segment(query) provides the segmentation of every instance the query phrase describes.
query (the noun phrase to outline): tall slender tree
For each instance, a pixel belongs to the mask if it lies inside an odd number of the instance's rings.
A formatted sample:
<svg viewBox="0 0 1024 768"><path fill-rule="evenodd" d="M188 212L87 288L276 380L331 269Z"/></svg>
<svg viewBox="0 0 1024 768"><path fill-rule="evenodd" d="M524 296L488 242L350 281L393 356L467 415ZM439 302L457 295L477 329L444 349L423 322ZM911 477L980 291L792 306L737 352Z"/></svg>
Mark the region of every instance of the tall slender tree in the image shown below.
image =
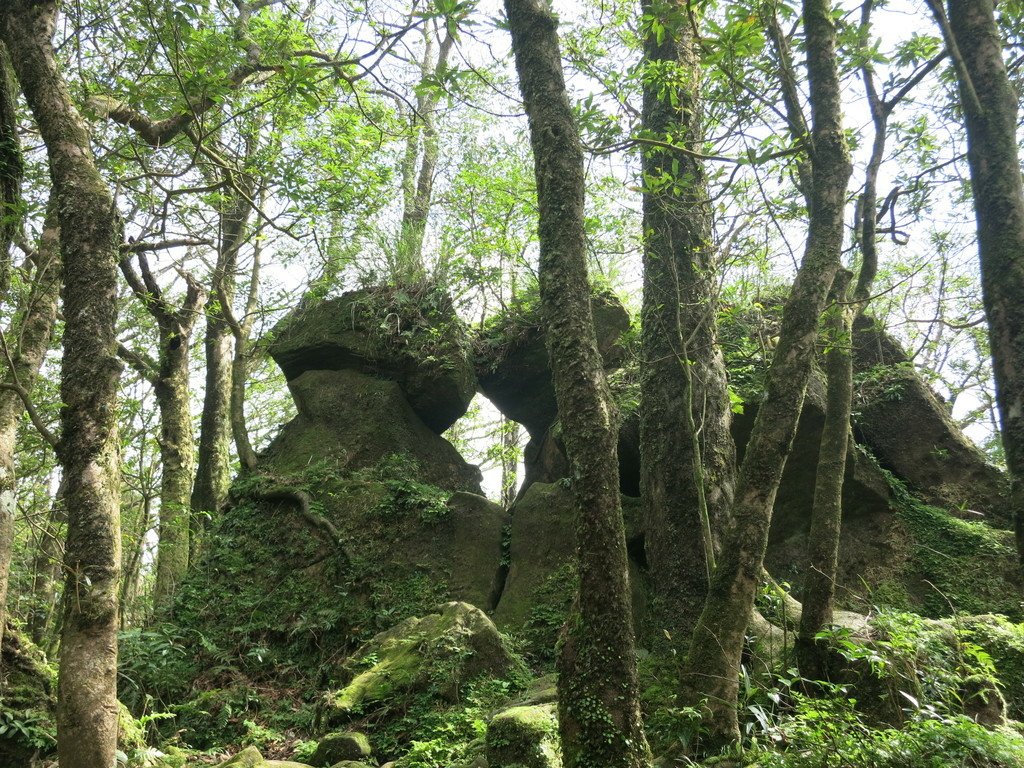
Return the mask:
<svg viewBox="0 0 1024 768"><path fill-rule="evenodd" d="M159 335L157 359L152 360L136 351L121 347L121 355L153 386L160 414L161 482L156 576L154 586L154 608L159 611L168 608L178 586L188 570L190 546L190 502L195 470L195 453L190 398L189 373L193 327L206 302L206 292L193 277L186 275L187 292L179 308L172 305L151 270L145 252L137 253L139 272L135 271L128 256L120 261L121 271L132 290L156 321Z"/></svg>
<svg viewBox="0 0 1024 768"><path fill-rule="evenodd" d="M117 672L118 583L120 564L118 435L115 409L120 371L115 334L118 286L117 266L123 237L121 222L109 190L94 163L87 126L76 109L58 65L52 39L59 9L55 0L12 0L0 8L0 32L11 56L20 84L45 143L59 217L62 258L63 357L61 378L62 422L59 456L63 468L68 524L64 563L66 579L59 674L57 720L59 761L63 768L104 768L115 764L118 715L116 694Z"/></svg>
<svg viewBox="0 0 1024 768"><path fill-rule="evenodd" d="M710 746L731 743L739 738L737 703L743 642L762 570L774 500L796 431L815 352L820 316L840 262L847 184L852 170L842 126L841 94L836 53L836 32L830 0L804 0L803 15L812 118L809 145L810 218L803 260L785 306L777 346L765 383L765 398L759 410L738 475L732 518L683 670L684 700L707 709L707 739Z"/></svg>
<svg viewBox="0 0 1024 768"><path fill-rule="evenodd" d="M1024 295L1024 194L1017 138L1018 95L1009 78L992 0L948 0L948 16L939 0L928 0L942 31L955 72L967 136L968 154L977 227L983 299L987 318L1003 446L1012 485L1011 502L1013 507L1019 560L1024 569L1024 307L1021 302Z"/></svg>
<svg viewBox="0 0 1024 768"><path fill-rule="evenodd" d="M584 215L585 178L582 149L564 83L556 20L545 0L506 0L505 6L521 91L530 125L539 210L540 292L554 387L570 469L571 484L576 507L575 524L579 586L562 637L558 661L559 719L564 761L567 768L637 768L651 763L641 721L624 528L619 495L617 451L618 418L605 378L594 329L587 272Z"/></svg>

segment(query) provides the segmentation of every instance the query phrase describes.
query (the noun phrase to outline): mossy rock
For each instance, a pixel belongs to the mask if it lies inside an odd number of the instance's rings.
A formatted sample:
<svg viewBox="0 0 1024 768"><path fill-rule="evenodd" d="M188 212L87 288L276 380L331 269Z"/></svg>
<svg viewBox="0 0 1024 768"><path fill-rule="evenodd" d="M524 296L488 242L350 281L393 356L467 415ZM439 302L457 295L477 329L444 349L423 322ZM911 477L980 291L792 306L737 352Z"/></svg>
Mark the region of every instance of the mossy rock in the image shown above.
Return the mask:
<svg viewBox="0 0 1024 768"><path fill-rule="evenodd" d="M307 764L290 761L266 760L256 747L250 746L220 764L221 768L312 768Z"/></svg>
<svg viewBox="0 0 1024 768"><path fill-rule="evenodd" d="M522 669L522 663L508 647L493 623L482 611L466 603L450 602L440 607L439 611L419 618L412 617L377 635L359 649L345 664L355 675L342 689L325 694L323 701L324 720L328 725L346 722L379 709L395 714L401 713L401 702L414 695L425 692L441 701L455 702L462 686L479 677L505 678Z"/></svg>
<svg viewBox="0 0 1024 768"><path fill-rule="evenodd" d="M527 488L510 510L511 519L508 574L494 613L495 622L504 631L515 634L526 642L527 650L536 662L552 661L558 632L564 623L576 589L576 545L574 529L574 502L571 491L564 482L550 484L537 482ZM636 563L630 559L630 585L632 590L634 621L638 628L643 625L647 600L640 571ZM623 497L623 511L627 519L627 538L632 540L637 526L632 520L639 507L634 500Z"/></svg>
<svg viewBox="0 0 1024 768"><path fill-rule="evenodd" d="M540 704L538 705L513 707L496 715L488 725L486 740L487 746L487 757L489 768L561 768L562 763L559 745L557 712L555 704Z"/></svg>
<svg viewBox="0 0 1024 768"><path fill-rule="evenodd" d="M492 319L476 340L476 368L481 392L507 417L524 425L533 438L540 440L556 418L557 412L540 306L538 301L526 308L516 307ZM621 364L626 352L619 341L630 326L630 318L622 303L611 293L594 293L591 302L598 346L607 368L615 368Z"/></svg>
<svg viewBox="0 0 1024 768"><path fill-rule="evenodd" d="M984 456L951 419L948 407L917 373L903 348L872 318L865 316L856 321L854 337L854 356L857 373L856 429L862 440L867 443L882 464L906 482L928 502L941 506L965 508L981 512L989 522L1005 527L1010 525L1007 480L1001 472L986 461Z"/></svg>
<svg viewBox="0 0 1024 768"><path fill-rule="evenodd" d="M265 762L264 758L257 748L251 746L244 749L232 757L220 764L224 768L230 767L235 768L255 768Z"/></svg>
<svg viewBox="0 0 1024 768"><path fill-rule="evenodd" d="M307 372L316 370L351 371L396 381L414 411L432 431L439 435L464 414L476 391L476 383L465 326L456 314L450 298L441 290L428 286L364 288L298 309L275 327L269 351L290 382Z"/></svg>
<svg viewBox="0 0 1024 768"><path fill-rule="evenodd" d="M278 474L299 471L313 462L331 458L340 465L353 470L373 467L390 455L405 455L414 462L413 478L453 491L461 490L479 493L481 476L478 468L467 463L453 446L429 428L411 408L397 383L349 370L315 370L302 373L288 382L298 411L297 416L285 426L267 449L262 460L263 471Z"/></svg>
<svg viewBox="0 0 1024 768"><path fill-rule="evenodd" d="M34 645L28 637L9 625L4 633L0 659L0 726L8 726L0 737L0 765L20 766L29 764L33 756L50 754L56 750L55 707L56 675L40 649Z"/></svg>
<svg viewBox="0 0 1024 768"><path fill-rule="evenodd" d="M472 601L486 607L494 600L507 514L501 507L473 494L450 492L415 480L415 467L401 457L393 457L373 470L353 472L326 461L312 464L300 473L247 476L233 486L234 506L215 527L203 560L192 570L179 592L174 620L202 634L209 644L232 652L233 666L254 680L301 681L305 670L312 674L330 659L344 658L373 635L410 616L422 616L446 600ZM309 507L306 513L294 494L305 494ZM326 684L337 686L344 678L331 678Z"/></svg>
<svg viewBox="0 0 1024 768"><path fill-rule="evenodd" d="M371 745L368 737L364 733L349 731L328 734L321 739L309 760L310 764L316 768L327 768L346 761L358 762L363 758L368 758L372 753Z"/></svg>

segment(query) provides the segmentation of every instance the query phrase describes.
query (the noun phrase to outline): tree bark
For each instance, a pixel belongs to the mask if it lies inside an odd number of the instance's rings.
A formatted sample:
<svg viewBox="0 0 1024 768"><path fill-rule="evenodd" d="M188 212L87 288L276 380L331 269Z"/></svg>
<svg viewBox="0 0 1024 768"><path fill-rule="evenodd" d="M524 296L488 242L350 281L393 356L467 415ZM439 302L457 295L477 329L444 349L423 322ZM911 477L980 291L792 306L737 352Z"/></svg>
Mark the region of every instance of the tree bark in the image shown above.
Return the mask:
<svg viewBox="0 0 1024 768"><path fill-rule="evenodd" d="M201 550L204 524L221 509L227 498L231 480L231 455L232 433L231 418L232 372L234 356L234 335L223 307L229 307L234 300L238 253L247 236L247 225L251 210L250 202L237 193L226 202L221 215L218 255L210 292L215 300L207 311L207 323L204 342L206 371L204 401L200 424L200 435L196 476L191 499L193 518L191 556L195 560Z"/></svg>
<svg viewBox="0 0 1024 768"><path fill-rule="evenodd" d="M139 372L152 383L160 414L161 489L160 494L158 546L153 599L154 611L168 610L178 586L187 573L190 553L190 500L196 466L189 379L192 333L195 322L205 303L206 293L191 276L186 276L187 292L180 308L171 307L151 272L145 254L137 255L141 274L136 274L128 258L121 260L121 270L133 291L156 321L158 332L158 358L155 370L144 364Z"/></svg>
<svg viewBox="0 0 1024 768"><path fill-rule="evenodd" d="M24 172L24 161L18 133L17 104L18 89L9 55L5 46L0 43L0 296L10 289L11 259L10 249L13 241L19 232L22 219L22 198L21 189Z"/></svg>
<svg viewBox="0 0 1024 768"><path fill-rule="evenodd" d="M729 430L731 418L724 359L717 342L717 285L712 232L712 215L703 163L692 155L659 148L643 152L644 293L642 310L640 404L641 490L647 535L645 547L650 569L654 572L658 614L665 627L688 637L704 602L714 556L716 534L729 512L735 480L735 447ZM645 61L660 66L644 80L643 133L658 140L671 135L673 143L691 152L700 152L702 141L699 58L687 4L679 0L647 0L643 14L661 22L661 35L649 30L645 40ZM670 87L656 77L666 64L676 65L672 75L685 81L680 87Z"/></svg>
<svg viewBox="0 0 1024 768"><path fill-rule="evenodd" d="M706 708L707 745L713 747L739 739L737 711L738 681L744 638L762 568L775 496L795 434L813 361L819 318L840 262L846 187L852 170L841 124L841 97L835 49L835 31L829 0L804 0L803 12L812 115L810 158L812 202L805 254L785 307L776 352L765 380L766 397L760 408L738 475L733 516L683 670L684 702Z"/></svg>
<svg viewBox="0 0 1024 768"><path fill-rule="evenodd" d="M825 417L821 435L812 506L811 522L808 538L809 565L805 579L801 617L796 645L800 670L804 678L819 681L823 676L823 667L815 637L820 630L832 621L835 580L837 572L842 513L842 495L850 433L853 386L853 367L851 343L854 309L848 301L848 290L851 273L841 269L836 276L833 288L833 305L827 310L823 328L827 350L825 363L827 382Z"/></svg>
<svg viewBox="0 0 1024 768"><path fill-rule="evenodd" d="M1004 452L1012 484L1011 501L1013 508L1020 565L1024 570L1024 305L1024 262L1024 192L1016 134L1018 97L1008 77L992 0L948 0L948 24L944 21L941 4L931 3L940 22L957 77L968 146L968 156L976 216L983 300L989 328L989 337Z"/></svg>
<svg viewBox="0 0 1024 768"><path fill-rule="evenodd" d="M617 421L596 343L586 266L584 219L584 172L582 151L564 83L555 19L543 0L506 0L505 6L520 85L530 126L539 207L540 291L557 405L560 414L576 508L575 525L579 587L562 636L558 662L559 716L564 764L568 767L632 768L651 764L641 722L624 530L618 486Z"/></svg>
<svg viewBox="0 0 1024 768"><path fill-rule="evenodd" d="M13 548L16 499L15 453L18 424L26 407L22 395L31 391L51 341L51 333L56 318L59 293L61 264L56 206L50 204L39 246L29 259L34 273L31 287L18 308L5 334L3 344L5 368L0 396L0 643L6 623L6 601Z"/></svg>
<svg viewBox="0 0 1024 768"><path fill-rule="evenodd" d="M904 85L891 100L884 100L877 91L872 66L869 60L860 67L874 128L872 151L866 169L864 189L859 201L856 239L860 245L861 262L856 284L850 297L849 284L852 275L844 270L838 271L832 291L836 302L829 310L825 325L827 392L825 419L821 438L808 542L809 562L803 593L803 603L796 646L800 670L804 679L821 680L825 675L823 652L815 637L833 618L835 586L839 558L842 517L842 502L847 450L853 438L851 428L853 384L852 336L855 319L866 309L878 267L876 240L877 181L885 154L888 116L906 93ZM870 0L862 6L861 31L864 44L870 43L870 18L874 3Z"/></svg>
<svg viewBox="0 0 1024 768"><path fill-rule="evenodd" d="M68 528L64 565L66 577L57 709L58 755L62 768L95 768L115 765L118 712L116 694L118 605L117 590L120 563L119 478L116 402L120 365L116 355L117 265L123 230L110 192L94 164L87 127L74 106L58 67L52 41L58 6L51 0L13 0L3 6L2 31L24 93L46 145L59 214L63 260L63 298L62 433L59 453L66 485Z"/></svg>

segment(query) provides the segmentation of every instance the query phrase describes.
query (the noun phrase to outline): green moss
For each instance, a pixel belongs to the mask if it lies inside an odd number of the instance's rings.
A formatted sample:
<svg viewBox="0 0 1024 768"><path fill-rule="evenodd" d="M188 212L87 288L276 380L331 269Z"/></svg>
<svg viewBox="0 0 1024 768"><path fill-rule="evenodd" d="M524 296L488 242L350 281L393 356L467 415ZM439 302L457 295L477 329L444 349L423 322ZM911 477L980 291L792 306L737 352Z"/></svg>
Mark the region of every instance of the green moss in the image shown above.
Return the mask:
<svg viewBox="0 0 1024 768"><path fill-rule="evenodd" d="M908 531L910 553L909 570L903 579L907 594L912 599L914 609L933 617L947 615L952 611L967 613L1000 613L1016 618L1024 618L1024 604L1021 599L1012 532L992 528L983 523L957 519L945 511L903 496L895 514Z"/></svg>
<svg viewBox="0 0 1024 768"><path fill-rule="evenodd" d="M513 707L500 713L493 718L488 726L486 743L488 763L491 768L559 768L562 764L558 741L558 723L554 704Z"/></svg>
<svg viewBox="0 0 1024 768"><path fill-rule="evenodd" d="M962 617L955 624L956 631L963 640L983 649L990 656L1000 690L1007 701L1007 715L1016 720L1024 720L1024 623L1014 624L1005 617L996 615Z"/></svg>

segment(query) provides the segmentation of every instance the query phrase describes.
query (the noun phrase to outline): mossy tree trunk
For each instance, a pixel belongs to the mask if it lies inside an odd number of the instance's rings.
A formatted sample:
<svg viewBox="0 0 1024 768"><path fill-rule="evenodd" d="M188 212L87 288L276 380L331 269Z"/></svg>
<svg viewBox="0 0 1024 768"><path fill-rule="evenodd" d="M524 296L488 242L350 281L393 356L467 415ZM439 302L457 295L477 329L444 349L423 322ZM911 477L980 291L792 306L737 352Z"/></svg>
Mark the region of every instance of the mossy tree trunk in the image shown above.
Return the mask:
<svg viewBox="0 0 1024 768"><path fill-rule="evenodd" d="M61 384L62 430L59 454L64 476L68 523L64 562L66 579L58 689L57 724L59 762L62 768L95 768L115 765L118 712L116 695L118 606L117 593L120 562L118 437L116 399L120 369L115 332L118 286L117 266L123 231L111 194L93 162L87 126L75 108L57 63L52 40L58 5L51 0L11 0L0 13L3 39L8 48L20 83L45 143L59 216L63 270L62 303L64 324Z"/></svg>
<svg viewBox="0 0 1024 768"><path fill-rule="evenodd" d="M225 307L229 307L234 300L238 253L248 236L248 224L252 208L250 201L237 193L227 195L220 213L220 229L217 259L210 286L210 294L214 299L208 308L204 342L206 373L196 475L191 498L193 521L191 548L193 557L198 557L206 521L218 512L226 501L231 480L231 447L233 438L231 420L232 375L235 340ZM250 193L252 188L245 175L237 174L237 181Z"/></svg>
<svg viewBox="0 0 1024 768"><path fill-rule="evenodd" d="M878 264L876 241L877 185L881 166L885 156L888 119L895 107L936 63L936 58L887 99L880 95L876 86L872 63L866 60L860 68L874 129L872 151L866 168L864 189L859 201L855 231L861 257L855 288L850 292L849 285L852 275L844 270L838 271L833 288L834 304L828 311L824 328L827 386L826 410L820 445L808 543L809 563L803 591L803 604L797 642L798 661L802 675L807 679L818 680L824 677L823 650L814 638L833 618L835 585L838 569L842 515L842 496L848 447L852 441L851 427L853 384L852 338L854 322L869 304ZM862 39L865 44L870 42L872 2L862 5L861 27Z"/></svg>
<svg viewBox="0 0 1024 768"><path fill-rule="evenodd" d="M18 426L27 405L32 405L29 396L49 347L58 304L61 267L58 224L55 205L50 204L39 245L31 254L26 264L28 288L18 301L14 315L2 339L3 375L0 385L0 643L6 622L6 601L13 548L16 505L16 483L15 462ZM44 439L53 439L48 430L43 432Z"/></svg>
<svg viewBox="0 0 1024 768"><path fill-rule="evenodd" d="M138 274L127 258L120 262L121 270L133 291L156 321L158 332L158 360L150 361L135 353L128 352L127 358L153 386L160 414L159 444L161 457L161 481L156 574L154 583L153 606L156 611L164 611L169 607L177 587L185 576L189 566L190 544L190 503L196 464L190 400L189 370L193 327L206 301L205 290L192 278L186 275L187 291L181 306L176 308L169 303L151 271L145 253L138 253Z"/></svg>
<svg viewBox="0 0 1024 768"><path fill-rule="evenodd" d="M739 739L737 708L739 672L745 634L762 570L774 500L797 427L807 383L812 368L820 316L840 262L846 187L852 170L841 123L841 99L835 47L836 33L829 0L804 0L803 12L812 117L810 144L811 207L805 255L785 306L776 351L765 380L766 397L760 408L739 470L732 518L682 673L685 702L706 708L707 747L727 743Z"/></svg>
<svg viewBox="0 0 1024 768"><path fill-rule="evenodd" d="M822 680L823 670L822 660L815 638L818 632L832 620L835 580L837 571L842 514L842 495L850 433L853 385L852 350L850 346L854 313L847 296L851 273L841 269L836 275L832 292L833 302L826 312L823 328L827 385L825 416L821 434L812 505L811 523L808 538L808 567L805 578L801 617L796 645L800 670L805 679Z"/></svg>
<svg viewBox="0 0 1024 768"><path fill-rule="evenodd" d="M1017 140L1018 96L1008 76L992 0L948 0L948 21L938 0L931 0L930 4L940 23L956 74L967 137L969 163L976 216L983 299L989 327L989 337L1004 452L1012 483L1011 502L1014 510L1018 555L1024 569L1024 303L1024 194Z"/></svg>
<svg viewBox="0 0 1024 768"><path fill-rule="evenodd" d="M640 403L641 479L648 563L653 573L659 618L667 628L685 635L691 632L702 607L714 558L715 534L731 507L735 475L735 449L729 429L731 418L724 360L717 342L717 286L712 235L712 214L703 164L693 153L699 153L703 139L700 94L700 66L688 4L679 0L647 0L642 9L652 28L657 21L660 33L646 32L643 134L662 143L668 136L684 153L659 146L643 150L644 289L642 314ZM683 85L666 87L665 76Z"/></svg>
<svg viewBox="0 0 1024 768"><path fill-rule="evenodd" d="M584 172L582 151L564 83L555 18L543 0L506 0L505 6L520 85L530 126L539 207L540 291L554 385L576 506L575 531L578 544L578 591L564 631L558 660L559 715L564 763L569 768L633 768L651 763L641 723L624 530L619 494L617 456L617 417L606 383L594 329L586 267L584 220Z"/></svg>

